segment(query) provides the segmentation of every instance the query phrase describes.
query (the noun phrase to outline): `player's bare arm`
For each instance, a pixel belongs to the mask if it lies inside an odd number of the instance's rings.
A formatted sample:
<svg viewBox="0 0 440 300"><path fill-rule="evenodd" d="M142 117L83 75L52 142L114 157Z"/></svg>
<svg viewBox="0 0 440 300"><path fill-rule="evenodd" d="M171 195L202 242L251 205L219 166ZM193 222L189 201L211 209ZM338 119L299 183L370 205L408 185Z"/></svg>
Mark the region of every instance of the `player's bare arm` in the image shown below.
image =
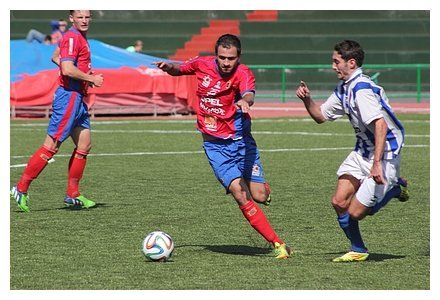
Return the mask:
<svg viewBox="0 0 440 300"><path fill-rule="evenodd" d="M60 66L60 58L59 56L60 52L60 48L58 47L57 46L52 55L51 61L58 66Z"/></svg>
<svg viewBox="0 0 440 300"><path fill-rule="evenodd" d="M375 128L375 147L373 165L370 172L370 177L372 177L377 184L385 184L385 179L383 175L382 164L382 159L385 146L386 135L388 128L384 118L380 118L373 121Z"/></svg>
<svg viewBox="0 0 440 300"><path fill-rule="evenodd" d="M236 106L241 109L243 113L247 113L250 111L250 107L254 104L254 94L252 93L248 93L244 95L242 99L241 99L236 102Z"/></svg>
<svg viewBox="0 0 440 300"><path fill-rule="evenodd" d="M322 114L321 111L320 106L315 103L312 99L311 96L310 91L305 82L301 80L300 84L297 89L296 92L297 97L301 99L303 102L310 116L319 124L325 122L326 120Z"/></svg>
<svg viewBox="0 0 440 300"><path fill-rule="evenodd" d="M94 86L99 87L103 84L103 75L101 74L87 74L81 71L76 67L75 66L72 61L63 61L61 64L62 75L68 76L74 79L86 81L90 83Z"/></svg>
<svg viewBox="0 0 440 300"><path fill-rule="evenodd" d="M179 64L175 63L171 63L160 61L156 62L153 63L160 69L166 72L170 75L174 76L178 76L182 75L179 68Z"/></svg>

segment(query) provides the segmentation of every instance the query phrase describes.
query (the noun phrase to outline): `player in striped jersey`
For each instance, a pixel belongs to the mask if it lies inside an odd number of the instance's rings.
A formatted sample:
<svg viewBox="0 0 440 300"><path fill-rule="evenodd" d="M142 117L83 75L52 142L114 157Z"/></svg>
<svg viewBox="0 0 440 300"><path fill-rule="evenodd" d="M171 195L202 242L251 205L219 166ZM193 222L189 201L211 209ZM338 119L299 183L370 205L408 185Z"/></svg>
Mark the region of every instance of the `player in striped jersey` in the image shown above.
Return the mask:
<svg viewBox="0 0 440 300"><path fill-rule="evenodd" d="M337 171L338 181L335 194L332 198L332 204L338 216L338 223L351 243L351 248L349 252L340 257L336 258L332 261L339 262L362 261L367 259L369 254L360 234L358 222L368 215L373 215L393 198L397 198L402 202L408 200L407 181L400 177L400 155L404 142L405 133L404 128L393 112L383 88L375 84L368 76L364 75L361 68L364 58L364 51L356 41L346 40L335 45L332 58L333 62L332 67L340 81L336 88L327 100L321 105L316 104L312 99L307 85L302 81L296 92L297 96L301 99L312 118L318 123L322 123L328 120L332 121L347 115L354 129L356 138L356 144L354 149L343 162Z"/></svg>
<svg viewBox="0 0 440 300"><path fill-rule="evenodd" d="M30 185L38 176L57 152L64 141L70 136L76 147L73 151L68 167L68 186L64 202L67 206L75 208L88 208L94 206L95 202L84 197L79 191L79 182L82 178L86 163L86 159L91 146L90 122L86 104L82 100L87 94L88 86L100 87L103 82L102 74L91 74L91 55L86 36L91 18L90 10L70 10L69 19L73 26L64 35L55 52L59 57L53 57L53 61L60 67L59 86L56 90L52 106L53 110L44 143L31 157L18 183L11 190L11 196L17 203L20 209L29 212L29 201L28 190Z"/></svg>

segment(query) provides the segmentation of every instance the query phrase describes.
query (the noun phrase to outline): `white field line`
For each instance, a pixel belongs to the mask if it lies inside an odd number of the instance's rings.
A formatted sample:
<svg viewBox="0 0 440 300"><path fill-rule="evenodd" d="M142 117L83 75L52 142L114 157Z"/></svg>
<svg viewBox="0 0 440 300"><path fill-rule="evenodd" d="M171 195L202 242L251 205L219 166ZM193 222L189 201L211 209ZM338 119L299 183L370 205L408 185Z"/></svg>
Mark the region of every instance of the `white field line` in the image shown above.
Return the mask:
<svg viewBox="0 0 440 300"><path fill-rule="evenodd" d="M138 124L196 124L195 118L190 120L129 120L99 121L93 120L91 121L92 125L107 125ZM310 118L299 118L267 119L263 118L261 119L253 119L252 123L275 123L298 122L315 122ZM31 123L11 124L10 125L11 128L22 127L47 127L47 123L35 123L29 122ZM430 120L417 120L409 119L407 120L402 120L402 124L409 123L430 123ZM340 119L335 122L349 122L349 119Z"/></svg>
<svg viewBox="0 0 440 300"><path fill-rule="evenodd" d="M269 107L252 107L251 110L266 111L301 111L305 112L307 111L306 108L302 107L271 107L267 106Z"/></svg>
<svg viewBox="0 0 440 300"><path fill-rule="evenodd" d="M18 164L14 165L11 165L10 168L18 168L27 166L27 164Z"/></svg>
<svg viewBox="0 0 440 300"><path fill-rule="evenodd" d="M175 152L171 151L169 152L142 152L120 153L92 153L88 155L89 157L116 156L136 156L159 155L180 155L201 154L205 151L183 151ZM334 148L295 148L273 149L260 149L260 152L291 152L320 151L329 151L350 150L354 147L336 147ZM431 146L424 144L419 145L406 145L405 148L427 148ZM26 164L18 164L14 165L11 165L10 168L17 168L26 166ZM70 157L72 154L59 154L55 157ZM10 156L14 159L21 158L28 158L28 156Z"/></svg>
<svg viewBox="0 0 440 300"><path fill-rule="evenodd" d="M159 130L137 129L130 130L120 129L108 130L92 129L92 133L140 133L163 134L196 134L200 133L196 130ZM290 135L313 136L353 136L353 133L327 133L317 132L285 131L252 131L252 134L259 135ZM406 134L405 137L424 137L429 138L431 135ZM18 131L29 131L34 129L25 128L15 129Z"/></svg>
<svg viewBox="0 0 440 300"><path fill-rule="evenodd" d="M306 108L304 107L280 107L276 106L270 107L272 106L259 107L255 107L255 106L251 108L251 110L266 111L297 111L306 112ZM430 112L430 108L421 108L401 107L395 107L394 110L396 112L413 112L428 113Z"/></svg>

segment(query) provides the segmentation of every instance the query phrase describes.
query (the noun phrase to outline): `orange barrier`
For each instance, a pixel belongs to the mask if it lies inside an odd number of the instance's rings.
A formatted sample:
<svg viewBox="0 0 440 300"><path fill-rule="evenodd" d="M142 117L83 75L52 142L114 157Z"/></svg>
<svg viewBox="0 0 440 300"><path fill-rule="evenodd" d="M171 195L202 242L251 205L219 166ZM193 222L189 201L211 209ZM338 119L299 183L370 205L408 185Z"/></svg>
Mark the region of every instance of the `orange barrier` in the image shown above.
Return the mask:
<svg viewBox="0 0 440 300"><path fill-rule="evenodd" d="M254 22L277 21L278 19L278 11L276 10L257 10L246 14L247 20L247 21Z"/></svg>
<svg viewBox="0 0 440 300"><path fill-rule="evenodd" d="M214 52L215 43L219 36L227 33L236 35L240 35L239 24L240 24L239 20L211 20L208 27L202 28L200 34L192 36L191 40L185 43L184 48L179 48L174 55L169 58L175 60L180 60L184 61L199 55L199 53L204 52Z"/></svg>

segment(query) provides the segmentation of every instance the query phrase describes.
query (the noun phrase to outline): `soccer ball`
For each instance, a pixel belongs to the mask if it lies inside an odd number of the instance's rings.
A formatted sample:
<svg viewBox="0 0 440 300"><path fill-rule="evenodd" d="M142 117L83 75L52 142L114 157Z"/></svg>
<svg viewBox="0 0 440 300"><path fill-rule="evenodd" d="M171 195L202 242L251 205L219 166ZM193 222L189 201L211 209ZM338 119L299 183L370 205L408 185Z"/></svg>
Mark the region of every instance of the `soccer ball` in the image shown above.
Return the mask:
<svg viewBox="0 0 440 300"><path fill-rule="evenodd" d="M174 244L172 239L167 233L160 231L153 231L146 236L142 244L142 251L146 258L152 261L164 261L168 260L171 256L174 249Z"/></svg>

